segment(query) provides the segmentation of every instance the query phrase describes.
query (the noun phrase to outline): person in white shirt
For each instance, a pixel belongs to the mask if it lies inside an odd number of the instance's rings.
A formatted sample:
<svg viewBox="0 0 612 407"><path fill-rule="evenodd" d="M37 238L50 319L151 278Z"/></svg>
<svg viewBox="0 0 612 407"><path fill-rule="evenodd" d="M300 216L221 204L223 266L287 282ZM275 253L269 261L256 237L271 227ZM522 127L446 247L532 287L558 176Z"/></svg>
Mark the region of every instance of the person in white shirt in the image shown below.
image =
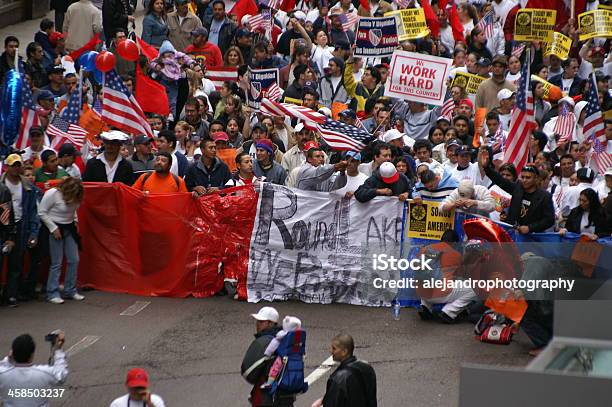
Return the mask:
<svg viewBox="0 0 612 407"><path fill-rule="evenodd" d="M59 168L64 170L72 177L81 179L81 172L79 168L75 163L76 156L80 156L82 154L75 148L74 144L66 143L59 148L58 153L58 160Z"/></svg>
<svg viewBox="0 0 612 407"><path fill-rule="evenodd" d="M49 230L49 248L51 260L47 285L47 300L54 304L62 304L64 301L60 295L59 286L59 279L61 272L62 262L65 254L67 267L64 282L64 297L79 301L84 299L83 295L79 294L76 289L77 273L79 261L79 255L78 251L79 239L77 227L77 210L83 198L84 189L80 180L69 176L60 185L47 191L40 202L38 213L41 220Z"/></svg>
<svg viewBox="0 0 612 407"><path fill-rule="evenodd" d="M564 193L560 207L561 213L563 216L567 216L571 210L579 205L579 196L582 191L588 188L593 188L593 183L595 172L589 168L580 168L576 173L578 181L578 185L570 186Z"/></svg>
<svg viewBox="0 0 612 407"><path fill-rule="evenodd" d="M33 165L36 160L40 160L40 157L43 152L47 150L55 151L53 149L45 145L45 137L43 128L39 126L32 126L29 131L30 146L26 147L22 156L23 161L29 164Z"/></svg>
<svg viewBox="0 0 612 407"><path fill-rule="evenodd" d="M468 179L472 181L474 185L486 185L491 182L486 182L488 179L477 163L470 162L471 158L471 150L469 146L463 145L456 150L457 160L457 167L451 171L451 176L459 182L465 179Z"/></svg>
<svg viewBox="0 0 612 407"><path fill-rule="evenodd" d="M373 149L373 160L367 163L359 165L359 171L367 176L371 176L376 169L384 162L390 162L392 158L392 153L390 144L385 143L377 143Z"/></svg>
<svg viewBox="0 0 612 407"><path fill-rule="evenodd" d="M36 346L32 336L28 334L20 335L13 340L9 355L0 361L0 404L6 407L49 407L48 398L38 395L23 397L17 396L15 392L27 389L44 389L48 396L54 395L58 398L64 393L64 389L54 387L64 383L68 375L68 368L65 354L62 348L66 337L62 331L56 331L51 351L53 356L48 365L34 365L33 363Z"/></svg>
<svg viewBox="0 0 612 407"><path fill-rule="evenodd" d="M344 158L347 162L346 174L347 178L347 182L345 186L339 189L332 191L332 194L340 197L353 198L355 191L369 178L364 174L358 171L361 160L361 155L359 152L351 151L347 151Z"/></svg>
<svg viewBox="0 0 612 407"><path fill-rule="evenodd" d="M149 385L149 376L145 369L138 368L134 368L128 371L125 385L129 393L116 399L111 403L109 407L165 407L163 399L159 396L150 392Z"/></svg>
<svg viewBox="0 0 612 407"><path fill-rule="evenodd" d="M428 168L433 171L438 175L442 176L444 172L444 168L441 163L437 161L432 159L432 145L430 141L425 139L420 139L415 142L413 148L416 158L415 162L416 166L418 166L423 163L428 164Z"/></svg>

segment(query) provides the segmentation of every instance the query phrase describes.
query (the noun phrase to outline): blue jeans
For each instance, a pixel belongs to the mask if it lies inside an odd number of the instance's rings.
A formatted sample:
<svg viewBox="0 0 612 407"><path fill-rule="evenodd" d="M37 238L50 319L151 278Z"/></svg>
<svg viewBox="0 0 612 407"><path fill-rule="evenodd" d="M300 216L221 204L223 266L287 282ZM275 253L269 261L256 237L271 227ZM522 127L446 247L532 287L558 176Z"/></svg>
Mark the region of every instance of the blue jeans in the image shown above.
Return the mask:
<svg viewBox="0 0 612 407"><path fill-rule="evenodd" d="M76 288L76 282L79 259L78 246L72 234L66 233L62 235L62 239L56 240L51 233L49 236L49 249L51 261L47 285L47 299L51 299L56 297L60 297L59 286L59 280L61 272L62 262L65 254L67 264L63 294L68 297L77 293Z"/></svg>

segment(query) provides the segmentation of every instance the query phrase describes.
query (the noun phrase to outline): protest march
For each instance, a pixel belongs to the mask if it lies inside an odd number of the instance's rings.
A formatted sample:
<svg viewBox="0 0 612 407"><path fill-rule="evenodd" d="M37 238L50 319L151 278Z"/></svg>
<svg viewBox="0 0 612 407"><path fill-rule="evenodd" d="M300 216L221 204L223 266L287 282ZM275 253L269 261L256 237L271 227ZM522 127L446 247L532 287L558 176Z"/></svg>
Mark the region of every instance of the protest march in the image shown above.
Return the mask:
<svg viewBox="0 0 612 407"><path fill-rule="evenodd" d="M520 331L531 341L530 356L538 356L553 340L553 305L560 292L579 300L580 286L599 287L612 277L612 0L52 0L30 35L6 35L0 61L0 259L0 304L7 309L54 308L74 300L86 305L92 292L184 299L220 296L240 306L258 303L257 336L243 360L241 373L252 388L248 403L253 406L291 406L309 383L304 376L305 332L311 322L278 314L274 307L288 302L377 308L390 307L395 317L404 308L418 316L418 323L471 324L482 343L509 344ZM331 341L333 361L341 362L314 406L373 406L377 400L375 369L353 356L353 336L339 332ZM132 368L126 378L127 395L110 405L164 406L162 396L150 393L148 372ZM11 349L19 358L0 362L0 405L16 387L14 369L35 353L32 339L19 336ZM50 340L56 360L52 374L62 383L68 374L61 331ZM381 267L380 254L402 260L408 267Z"/></svg>

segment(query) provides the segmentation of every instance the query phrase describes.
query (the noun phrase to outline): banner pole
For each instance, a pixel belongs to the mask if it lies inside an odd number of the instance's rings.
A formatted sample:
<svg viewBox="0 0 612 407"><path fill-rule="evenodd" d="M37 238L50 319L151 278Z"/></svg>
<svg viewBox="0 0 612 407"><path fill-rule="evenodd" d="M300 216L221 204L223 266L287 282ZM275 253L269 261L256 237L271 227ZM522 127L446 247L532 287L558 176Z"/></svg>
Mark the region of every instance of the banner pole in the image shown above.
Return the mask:
<svg viewBox="0 0 612 407"><path fill-rule="evenodd" d="M404 203L402 215L402 227L401 231L400 248L400 259L403 258L404 244L405 223L406 221L406 214L408 207L408 201L404 201Z"/></svg>
<svg viewBox="0 0 612 407"><path fill-rule="evenodd" d="M575 0L571 0L571 19L574 20L575 18ZM575 26L575 24L572 25Z"/></svg>

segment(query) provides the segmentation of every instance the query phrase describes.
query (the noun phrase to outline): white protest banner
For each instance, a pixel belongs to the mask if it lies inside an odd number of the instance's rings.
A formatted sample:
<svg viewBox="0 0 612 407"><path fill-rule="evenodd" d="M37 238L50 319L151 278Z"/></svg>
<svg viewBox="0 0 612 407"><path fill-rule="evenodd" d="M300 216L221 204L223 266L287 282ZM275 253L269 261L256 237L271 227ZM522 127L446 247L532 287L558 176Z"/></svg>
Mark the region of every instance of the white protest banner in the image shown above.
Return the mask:
<svg viewBox="0 0 612 407"><path fill-rule="evenodd" d="M367 203L360 203L353 199L340 198L329 193L297 190L264 182L260 195L251 241L247 285L249 302L295 299L312 303L326 303L339 302L360 305L378 306L387 305L395 298L397 290L374 288L374 278L399 279L399 271L390 270L382 271L373 270L373 255L384 254L398 258L401 238L403 203L392 197L378 197Z"/></svg>
<svg viewBox="0 0 612 407"><path fill-rule="evenodd" d="M438 57L398 50L393 53L390 66L390 74L385 87L385 96L399 98L411 101L420 102L432 105L442 105L444 101L446 90L446 80L452 63L452 59Z"/></svg>

